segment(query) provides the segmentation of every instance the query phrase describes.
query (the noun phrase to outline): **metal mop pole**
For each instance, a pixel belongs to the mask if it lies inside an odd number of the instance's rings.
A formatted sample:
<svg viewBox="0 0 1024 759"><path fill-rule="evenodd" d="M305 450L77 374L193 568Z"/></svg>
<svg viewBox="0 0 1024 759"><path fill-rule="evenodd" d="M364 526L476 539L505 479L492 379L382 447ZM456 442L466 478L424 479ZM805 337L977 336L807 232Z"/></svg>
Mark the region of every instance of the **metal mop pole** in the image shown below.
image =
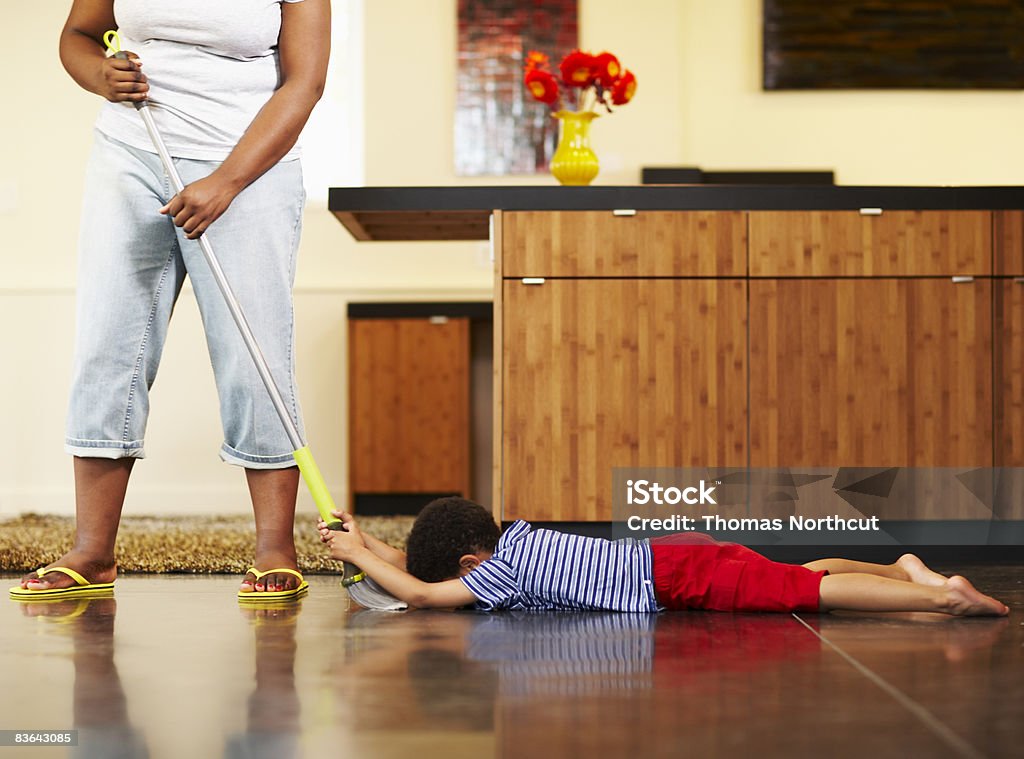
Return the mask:
<svg viewBox="0 0 1024 759"><path fill-rule="evenodd" d="M209 241L203 234L198 239L199 246L266 389L285 429L293 449L293 456L312 495L321 517L331 530L339 531L344 529L342 523L331 514L336 506L310 450L299 431L289 412L264 356ZM184 185L155 123L147 100L133 103L142 119L175 193L180 193L184 189ZM357 567L347 562L344 565L343 584L351 590L356 584L369 578ZM115 57L128 58L125 53L118 51Z"/></svg>

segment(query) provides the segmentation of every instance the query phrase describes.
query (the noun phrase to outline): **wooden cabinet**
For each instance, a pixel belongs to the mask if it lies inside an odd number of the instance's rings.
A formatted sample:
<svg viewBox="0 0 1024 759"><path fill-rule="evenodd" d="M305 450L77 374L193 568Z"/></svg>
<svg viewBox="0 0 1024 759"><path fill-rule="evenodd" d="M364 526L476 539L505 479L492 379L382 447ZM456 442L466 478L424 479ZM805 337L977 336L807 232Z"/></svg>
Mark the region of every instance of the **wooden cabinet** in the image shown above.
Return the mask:
<svg viewBox="0 0 1024 759"><path fill-rule="evenodd" d="M750 435L752 467L985 467L992 466L991 279L955 283L948 279L879 279L767 279L750 281Z"/></svg>
<svg viewBox="0 0 1024 759"><path fill-rule="evenodd" d="M496 344L503 348L496 366L496 514L506 520L522 518L544 521L609 520L612 472L614 467L792 467L842 469L1024 467L1024 283L1013 279L1024 275L1024 211L758 211L658 211L616 216L609 212L509 212L496 214ZM913 519L980 518L984 497L968 496L968 506L890 505L890 517Z"/></svg>
<svg viewBox="0 0 1024 759"><path fill-rule="evenodd" d="M611 519L611 468L635 466L743 466L746 462L746 283L741 280L657 279L549 280L538 286L511 279L504 282L503 484L504 518L565 521Z"/></svg>
<svg viewBox="0 0 1024 759"><path fill-rule="evenodd" d="M876 216L855 211L773 211L750 213L750 276L755 277L826 276L883 276L990 275L992 271L991 213L986 211L887 211Z"/></svg>
<svg viewBox="0 0 1024 759"><path fill-rule="evenodd" d="M349 320L349 344L350 490L354 497L379 495L450 494L470 494L470 335L469 318L359 318Z"/></svg>

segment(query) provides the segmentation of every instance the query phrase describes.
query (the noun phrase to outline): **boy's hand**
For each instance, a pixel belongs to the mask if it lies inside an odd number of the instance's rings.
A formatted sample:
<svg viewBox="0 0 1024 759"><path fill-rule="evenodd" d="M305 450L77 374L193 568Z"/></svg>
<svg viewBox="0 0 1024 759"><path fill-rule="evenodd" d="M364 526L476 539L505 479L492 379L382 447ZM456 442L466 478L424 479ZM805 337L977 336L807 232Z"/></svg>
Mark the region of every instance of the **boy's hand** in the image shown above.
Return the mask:
<svg viewBox="0 0 1024 759"><path fill-rule="evenodd" d="M352 561L354 564L354 558L361 550L365 549L365 544L360 533L356 532L333 532L330 539L326 542L330 550L330 556L334 559L341 561Z"/></svg>
<svg viewBox="0 0 1024 759"><path fill-rule="evenodd" d="M329 546L331 558L344 561L349 560L352 554L361 548L365 548L365 542L353 516L347 512L339 511L331 511L332 515L341 520L345 530L337 532L330 530L322 519L318 521L318 529L321 541Z"/></svg>
<svg viewBox="0 0 1024 759"><path fill-rule="evenodd" d="M353 533L359 535L361 541L363 541L361 532L357 526L353 515L343 511L338 510L330 512L342 522L346 532ZM321 541L325 543L329 542L332 535L337 534L329 529L323 519L319 519L317 525L321 537Z"/></svg>

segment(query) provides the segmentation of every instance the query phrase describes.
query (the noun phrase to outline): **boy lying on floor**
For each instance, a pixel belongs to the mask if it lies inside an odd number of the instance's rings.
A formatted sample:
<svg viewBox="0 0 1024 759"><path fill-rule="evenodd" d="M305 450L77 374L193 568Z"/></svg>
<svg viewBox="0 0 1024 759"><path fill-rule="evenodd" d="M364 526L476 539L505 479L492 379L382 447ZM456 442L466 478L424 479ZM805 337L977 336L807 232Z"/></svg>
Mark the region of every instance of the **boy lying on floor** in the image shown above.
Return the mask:
<svg viewBox="0 0 1024 759"><path fill-rule="evenodd" d="M910 553L889 566L838 559L821 559L801 566L774 562L741 545L719 542L702 533L682 533L645 540L612 541L538 529L519 519L503 535L486 508L461 498L449 497L432 501L419 513L409 536L406 554L360 531L350 513L336 512L348 532L331 532L321 520L318 528L334 559L354 563L397 598L417 608L474 606L477 610L526 609L609 610L627 612L652 612L668 609L699 609L746 612L812 612L836 610L937 612L953 615L1006 615L1009 607L975 589L964 577L939 575Z"/></svg>

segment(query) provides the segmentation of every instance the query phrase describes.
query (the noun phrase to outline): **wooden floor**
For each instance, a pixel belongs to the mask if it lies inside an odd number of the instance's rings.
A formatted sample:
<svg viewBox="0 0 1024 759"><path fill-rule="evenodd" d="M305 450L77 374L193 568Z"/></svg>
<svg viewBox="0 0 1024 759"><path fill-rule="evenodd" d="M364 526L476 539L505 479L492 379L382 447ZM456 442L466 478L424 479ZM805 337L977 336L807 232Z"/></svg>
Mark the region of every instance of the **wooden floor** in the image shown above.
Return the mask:
<svg viewBox="0 0 1024 759"><path fill-rule="evenodd" d="M296 606L260 611L239 608L233 596L235 578L220 576L126 576L119 580L115 599L37 603L0 602L0 729L78 730L81 755L131 757L442 757L871 757L1018 757L1024 744L1024 567L950 567L1011 606L1009 619L956 619L924 614L740 615L676 611L658 615L434 612L382 613L351 608L335 577L311 576L311 594ZM0 748L0 756L63 757L67 750Z"/></svg>

